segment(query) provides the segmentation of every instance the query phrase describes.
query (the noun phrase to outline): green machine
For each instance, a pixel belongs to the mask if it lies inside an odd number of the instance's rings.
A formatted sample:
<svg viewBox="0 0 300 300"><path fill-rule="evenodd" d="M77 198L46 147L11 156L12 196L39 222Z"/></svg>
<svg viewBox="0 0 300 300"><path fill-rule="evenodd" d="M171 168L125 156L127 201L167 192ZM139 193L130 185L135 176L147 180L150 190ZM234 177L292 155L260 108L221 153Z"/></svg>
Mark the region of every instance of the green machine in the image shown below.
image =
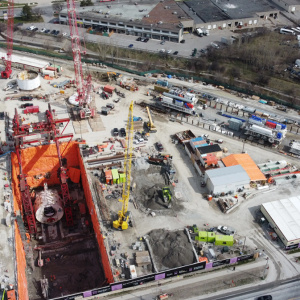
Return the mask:
<svg viewBox="0 0 300 300"><path fill-rule="evenodd" d="M164 202L168 204L168 206L166 207L171 208L172 196L171 192L169 187L164 187L163 189L162 187L163 198Z"/></svg>

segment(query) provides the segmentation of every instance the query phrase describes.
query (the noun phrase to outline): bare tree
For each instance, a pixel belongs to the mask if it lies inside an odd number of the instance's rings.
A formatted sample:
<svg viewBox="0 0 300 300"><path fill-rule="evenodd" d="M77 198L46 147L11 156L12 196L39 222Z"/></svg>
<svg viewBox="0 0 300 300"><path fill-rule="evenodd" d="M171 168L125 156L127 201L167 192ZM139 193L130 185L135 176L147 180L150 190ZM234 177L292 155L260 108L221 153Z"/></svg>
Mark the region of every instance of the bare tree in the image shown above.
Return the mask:
<svg viewBox="0 0 300 300"><path fill-rule="evenodd" d="M55 12L59 12L63 9L63 5L64 6L62 2L56 2L58 3L54 3L52 4L52 8L55 14Z"/></svg>

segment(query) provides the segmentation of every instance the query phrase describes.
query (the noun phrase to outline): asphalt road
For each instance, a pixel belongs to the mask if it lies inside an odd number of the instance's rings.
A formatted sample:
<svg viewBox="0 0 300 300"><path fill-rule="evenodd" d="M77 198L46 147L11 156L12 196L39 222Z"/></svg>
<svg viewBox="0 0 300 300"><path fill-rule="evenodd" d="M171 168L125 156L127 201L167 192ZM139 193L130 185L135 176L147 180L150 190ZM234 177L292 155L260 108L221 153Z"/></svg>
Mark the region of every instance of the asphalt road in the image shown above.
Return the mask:
<svg viewBox="0 0 300 300"><path fill-rule="evenodd" d="M273 298L273 300L296 300L300 299L300 281L299 276L298 278L285 280L280 282L275 282L269 283L259 287L246 288L241 291L236 292L232 291L221 296L217 296L206 298L206 300L251 300L264 295L271 295ZM187 300L196 300L196 298L187 298Z"/></svg>

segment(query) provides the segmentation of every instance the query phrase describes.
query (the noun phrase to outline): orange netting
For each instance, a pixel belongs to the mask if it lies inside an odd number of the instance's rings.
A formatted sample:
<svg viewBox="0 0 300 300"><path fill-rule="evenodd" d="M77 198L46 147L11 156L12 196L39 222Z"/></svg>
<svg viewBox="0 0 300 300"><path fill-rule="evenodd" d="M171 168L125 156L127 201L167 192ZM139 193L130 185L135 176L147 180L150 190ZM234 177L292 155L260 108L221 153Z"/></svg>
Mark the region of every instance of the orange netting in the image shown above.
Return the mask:
<svg viewBox="0 0 300 300"><path fill-rule="evenodd" d="M26 271L26 266L25 253L21 237L17 223L16 221L15 224L15 237L16 257L17 271L18 287L18 291L19 299L25 300L29 300L28 293L27 284Z"/></svg>
<svg viewBox="0 0 300 300"><path fill-rule="evenodd" d="M28 148L22 150L21 154L23 173L27 175L27 182L30 187L34 187L43 186L44 182L50 186L60 183L57 172L59 166L56 145L54 144ZM13 185L15 210L22 210L21 199L18 184L19 167L16 154L12 152L12 177ZM63 155L63 157L67 159L67 167L78 167L78 155L76 142L70 142L69 144L65 143L60 144L60 150Z"/></svg>

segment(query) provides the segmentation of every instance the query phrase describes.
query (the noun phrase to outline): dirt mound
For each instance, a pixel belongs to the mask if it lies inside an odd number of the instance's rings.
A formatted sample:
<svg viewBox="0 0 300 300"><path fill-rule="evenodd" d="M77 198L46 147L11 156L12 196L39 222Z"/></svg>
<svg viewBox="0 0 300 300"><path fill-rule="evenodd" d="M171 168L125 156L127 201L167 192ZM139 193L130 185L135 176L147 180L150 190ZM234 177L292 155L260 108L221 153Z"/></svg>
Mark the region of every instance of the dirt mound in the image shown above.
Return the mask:
<svg viewBox="0 0 300 300"><path fill-rule="evenodd" d="M163 229L157 229L159 230L154 230L149 233L149 238L152 249L155 256L155 261L157 262L157 266L161 265L161 269L172 268L178 267L189 264L195 262L195 259L191 244L190 244L187 236L184 231L175 231L171 232Z"/></svg>

